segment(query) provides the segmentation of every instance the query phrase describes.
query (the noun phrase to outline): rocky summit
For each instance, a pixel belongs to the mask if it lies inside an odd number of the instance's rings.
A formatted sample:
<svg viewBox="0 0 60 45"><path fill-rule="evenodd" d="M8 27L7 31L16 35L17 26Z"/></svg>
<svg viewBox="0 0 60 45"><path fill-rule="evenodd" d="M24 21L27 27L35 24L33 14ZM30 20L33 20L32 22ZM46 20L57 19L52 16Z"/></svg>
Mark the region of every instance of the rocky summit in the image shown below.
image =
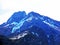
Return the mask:
<svg viewBox="0 0 60 45"><path fill-rule="evenodd" d="M21 11L13 13L13 15L7 20L8 21L0 25L0 45L60 45L60 22L50 18L46 16L40 15L40 14L35 12L31 12L27 14L26 13L25 11Z"/></svg>

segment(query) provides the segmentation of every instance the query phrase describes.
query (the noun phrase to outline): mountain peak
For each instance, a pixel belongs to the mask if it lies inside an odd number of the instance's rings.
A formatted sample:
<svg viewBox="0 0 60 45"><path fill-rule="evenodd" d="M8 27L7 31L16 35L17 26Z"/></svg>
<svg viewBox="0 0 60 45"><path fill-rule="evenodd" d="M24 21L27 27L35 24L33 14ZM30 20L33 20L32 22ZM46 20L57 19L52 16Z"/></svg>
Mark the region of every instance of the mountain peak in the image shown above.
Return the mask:
<svg viewBox="0 0 60 45"><path fill-rule="evenodd" d="M12 44L15 45L56 45L54 44L59 45L60 45L60 24L59 26L60 23L48 17L41 15L38 13L31 11L33 12L28 13L28 15L26 15L25 11L18 11L20 12L15 12L8 20L8 21L0 26L0 35L2 35L8 37L8 40L5 40L7 39L0 36L1 37L0 42L3 40L4 45L8 45L8 44L11 45L12 45ZM10 40L14 41L12 42L14 43L10 44L10 43L9 39ZM9 41L9 44L8 42Z"/></svg>
<svg viewBox="0 0 60 45"><path fill-rule="evenodd" d="M49 29L53 30L51 29L56 30L60 30L59 26L60 26L58 22L48 17L41 15L38 13L31 11L33 12L28 13L28 14L27 16L25 11L19 11L14 13L13 14L8 20L5 25L4 23L2 26L2 27L7 29L8 26L9 30L11 27L10 33L13 33L18 32L16 33L20 32L20 31L31 27L34 26L40 27L45 30L51 30ZM1 29L1 25L0 27ZM7 34L6 33L6 35L7 35Z"/></svg>
<svg viewBox="0 0 60 45"><path fill-rule="evenodd" d="M13 15L8 19L7 23L18 22L26 16L26 12L24 11L20 11L13 13Z"/></svg>
<svg viewBox="0 0 60 45"><path fill-rule="evenodd" d="M38 16L42 17L43 16L38 13L31 11L33 12L28 13L28 15L37 17Z"/></svg>

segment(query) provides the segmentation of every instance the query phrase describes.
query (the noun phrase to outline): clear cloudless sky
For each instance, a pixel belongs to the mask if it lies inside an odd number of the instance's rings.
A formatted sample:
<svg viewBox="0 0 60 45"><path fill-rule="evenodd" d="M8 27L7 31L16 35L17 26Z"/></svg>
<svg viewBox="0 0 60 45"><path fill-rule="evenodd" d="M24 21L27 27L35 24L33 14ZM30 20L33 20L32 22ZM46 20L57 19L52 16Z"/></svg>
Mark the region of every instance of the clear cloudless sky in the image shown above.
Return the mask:
<svg viewBox="0 0 60 45"><path fill-rule="evenodd" d="M2 23L7 21L10 16L15 12L20 11L26 11L26 13L33 11L39 13L39 14L47 16L56 20L60 21L60 0L0 0L0 24L2 24Z"/></svg>

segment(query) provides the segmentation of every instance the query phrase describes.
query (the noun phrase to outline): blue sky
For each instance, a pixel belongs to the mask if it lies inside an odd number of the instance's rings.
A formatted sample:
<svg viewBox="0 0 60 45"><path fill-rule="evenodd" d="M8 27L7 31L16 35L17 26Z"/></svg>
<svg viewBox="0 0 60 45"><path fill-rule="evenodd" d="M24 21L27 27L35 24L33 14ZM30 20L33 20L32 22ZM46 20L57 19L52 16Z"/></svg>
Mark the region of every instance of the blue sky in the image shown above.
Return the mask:
<svg viewBox="0 0 60 45"><path fill-rule="evenodd" d="M37 12L41 14L42 15L44 15L52 18L56 20L60 21L60 0L0 0L0 24L2 24L2 23L7 21L10 16L15 12L20 11L26 11L27 13L31 11Z"/></svg>

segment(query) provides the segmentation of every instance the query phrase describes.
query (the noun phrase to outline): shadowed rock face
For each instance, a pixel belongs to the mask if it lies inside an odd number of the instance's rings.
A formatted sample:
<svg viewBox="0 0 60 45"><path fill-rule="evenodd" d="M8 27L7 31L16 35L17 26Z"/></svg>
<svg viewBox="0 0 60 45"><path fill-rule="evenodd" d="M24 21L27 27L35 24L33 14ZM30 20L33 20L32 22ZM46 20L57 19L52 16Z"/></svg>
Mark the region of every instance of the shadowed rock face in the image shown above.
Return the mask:
<svg viewBox="0 0 60 45"><path fill-rule="evenodd" d="M25 30L21 31L21 33L18 34L9 38L5 37L5 36L0 36L0 44L2 44L2 45L57 45L57 44L60 45L60 41L59 42L60 38L59 38L59 34L57 34L57 37L54 34L55 31L53 32L51 31L50 35L46 34L46 32L42 29L35 26L34 26ZM24 34L26 34L25 36ZM19 35L19 36L18 36ZM24 35L24 36L23 35ZM19 37L19 38L18 38ZM12 39L13 38L13 39ZM15 39L14 39L15 38ZM14 39L14 40L13 39Z"/></svg>
<svg viewBox="0 0 60 45"><path fill-rule="evenodd" d="M0 45L12 45L12 41L10 40L8 40L10 39L4 36L0 35Z"/></svg>

